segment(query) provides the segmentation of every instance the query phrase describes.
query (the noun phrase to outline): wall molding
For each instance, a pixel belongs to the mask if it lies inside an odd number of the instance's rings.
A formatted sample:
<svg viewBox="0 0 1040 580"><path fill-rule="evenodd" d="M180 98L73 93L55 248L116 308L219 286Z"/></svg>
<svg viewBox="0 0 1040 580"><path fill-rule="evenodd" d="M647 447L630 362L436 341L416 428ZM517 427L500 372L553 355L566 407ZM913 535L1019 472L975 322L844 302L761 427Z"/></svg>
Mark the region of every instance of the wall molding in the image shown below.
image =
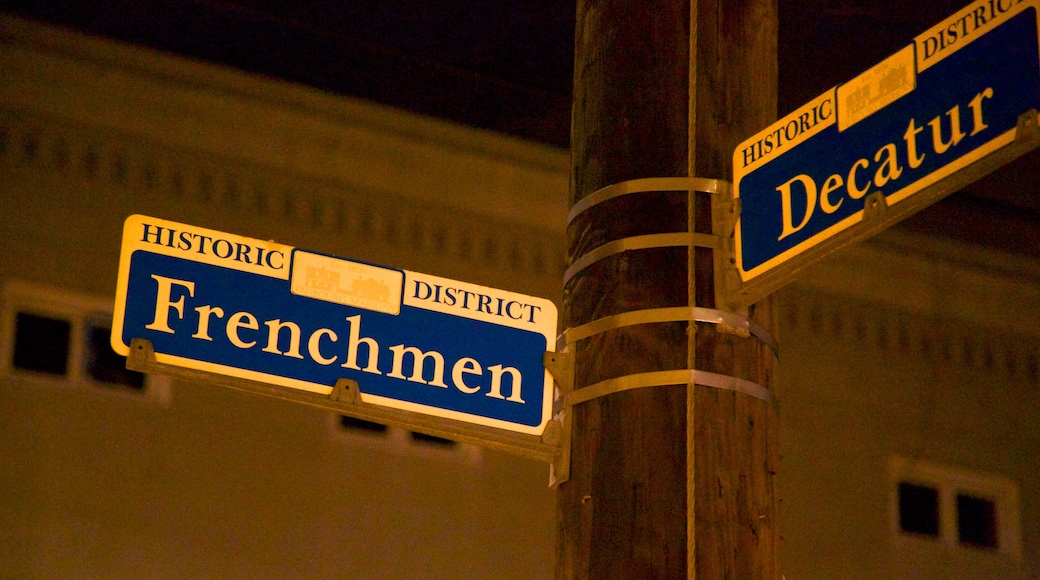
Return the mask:
<svg viewBox="0 0 1040 580"><path fill-rule="evenodd" d="M786 335L798 334L812 341L847 345L856 352L892 359L925 361L932 367L959 368L966 372L984 374L994 378L1040 386L1040 336L1015 332L1003 327L983 326L976 323L955 320L935 313L924 314L864 300L822 292L805 286L794 286L781 292L782 315L781 324Z"/></svg>
<svg viewBox="0 0 1040 580"><path fill-rule="evenodd" d="M136 197L141 205L153 206L169 219L190 219L185 216L200 212L216 215L232 212L239 221L244 217L256 223L257 236L284 233L286 243L302 245L301 232L307 232L312 239L333 240L332 236L347 236L342 243L322 243L321 251L348 250L352 257L384 256L407 263L388 263L395 266L416 268L416 264L432 264L438 271L460 262L464 268L497 271L512 276L535 279L560 280L563 272L563 233L532 228L479 214L386 192L321 181L275 169L203 153L175 149L136 136L79 125L64 119L0 108L0 165L29 172L27 179L47 178L68 181L71 188L88 183L113 198Z"/></svg>

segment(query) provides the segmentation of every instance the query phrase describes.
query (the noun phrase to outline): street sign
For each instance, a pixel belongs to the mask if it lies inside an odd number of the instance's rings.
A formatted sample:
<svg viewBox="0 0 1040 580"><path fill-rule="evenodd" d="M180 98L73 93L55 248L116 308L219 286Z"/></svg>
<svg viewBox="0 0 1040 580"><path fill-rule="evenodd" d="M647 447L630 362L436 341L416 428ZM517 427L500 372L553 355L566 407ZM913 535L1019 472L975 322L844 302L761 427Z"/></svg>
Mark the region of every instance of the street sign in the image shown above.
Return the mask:
<svg viewBox="0 0 1040 580"><path fill-rule="evenodd" d="M826 92L739 145L734 152L734 196L739 200L740 213L735 232L737 280L728 288L734 304L749 304L787 283L798 272L845 245L879 231L1030 150L1037 144L1036 109L1040 107L1040 42L1038 38L1038 0L978 0L917 37L914 42L853 79Z"/></svg>
<svg viewBox="0 0 1040 580"><path fill-rule="evenodd" d="M132 338L150 340L157 362L328 395L340 377L357 381L362 402L526 434L540 435L551 417L554 382L542 363L544 352L554 350L558 310L551 301L453 280L331 256L288 246L135 214L125 221L111 343L116 352L127 356Z"/></svg>

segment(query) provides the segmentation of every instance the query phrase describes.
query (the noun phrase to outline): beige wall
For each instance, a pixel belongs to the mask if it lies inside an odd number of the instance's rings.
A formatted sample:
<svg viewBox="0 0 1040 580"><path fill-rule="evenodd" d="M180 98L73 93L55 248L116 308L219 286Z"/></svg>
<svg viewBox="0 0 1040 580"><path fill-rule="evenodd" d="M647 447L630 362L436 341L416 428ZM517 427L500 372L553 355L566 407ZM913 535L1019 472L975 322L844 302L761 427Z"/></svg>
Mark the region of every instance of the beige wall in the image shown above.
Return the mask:
<svg viewBox="0 0 1040 580"><path fill-rule="evenodd" d="M343 98L0 18L0 272L0 274L0 284L23 283L61 303L94 296L103 307L114 290L121 222L133 212L560 300L563 265L568 153ZM554 503L546 465L470 448L434 449L411 443L400 431L383 438L342 431L327 413L204 385L172 383L165 398L149 399L12 371L6 359L0 375L0 577L147 577L548 578L553 566ZM784 558L788 578L1036 578L1040 565L1040 415L1036 405L1040 384L1040 263L895 232L846 250L783 291L780 392ZM893 527L890 464L895 455L1008 479L1018 484L1021 549L1018 553L986 552L904 537Z"/></svg>
<svg viewBox="0 0 1040 580"><path fill-rule="evenodd" d="M1038 436L1035 401L1037 393L1036 361L1037 337L1017 336L999 329L984 329L873 303L811 293L799 287L784 292L785 314L781 399L785 556L789 578L1036 578L1040 486L1036 485ZM1018 558L967 548L938 549L923 541L902 541L888 510L892 490L888 464L894 455L1003 475L1019 482L1024 553ZM934 561L922 568L918 560Z"/></svg>

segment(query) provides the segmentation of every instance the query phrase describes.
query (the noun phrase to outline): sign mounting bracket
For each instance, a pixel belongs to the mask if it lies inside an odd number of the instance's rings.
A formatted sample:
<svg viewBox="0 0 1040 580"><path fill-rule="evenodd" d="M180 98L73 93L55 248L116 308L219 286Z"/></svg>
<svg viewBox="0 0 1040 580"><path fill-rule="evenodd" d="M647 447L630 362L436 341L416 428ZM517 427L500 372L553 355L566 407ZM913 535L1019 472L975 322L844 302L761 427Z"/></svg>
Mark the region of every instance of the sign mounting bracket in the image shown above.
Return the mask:
<svg viewBox="0 0 1040 580"><path fill-rule="evenodd" d="M569 448L565 451L561 445L565 439L569 445L569 439L558 419L551 420L541 436L503 431L499 429L436 417L410 411L368 404L362 400L362 391L357 381L341 378L327 395L157 362L151 341L135 337L131 343L126 365L128 369L146 373L167 375L179 381L195 384L209 384L296 403L364 420L398 427L463 443L472 444L555 465L566 474L569 464ZM555 359L552 367L546 366L557 377L573 376L573 363L566 353L547 352L545 357ZM567 385L559 383L560 392L567 390Z"/></svg>

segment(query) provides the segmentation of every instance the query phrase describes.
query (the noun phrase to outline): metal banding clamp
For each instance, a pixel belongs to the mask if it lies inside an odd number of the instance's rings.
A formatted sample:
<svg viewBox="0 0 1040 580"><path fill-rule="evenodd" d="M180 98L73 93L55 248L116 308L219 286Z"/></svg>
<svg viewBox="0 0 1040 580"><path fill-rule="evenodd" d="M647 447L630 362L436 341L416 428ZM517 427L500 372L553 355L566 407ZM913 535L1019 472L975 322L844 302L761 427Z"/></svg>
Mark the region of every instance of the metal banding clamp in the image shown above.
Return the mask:
<svg viewBox="0 0 1040 580"><path fill-rule="evenodd" d="M753 335L769 347L777 355L780 349L774 338L762 327L744 315L709 308L680 306L680 307L650 309L627 312L602 318L574 328L566 329L558 339L557 345L561 348L600 333L617 328L639 324L685 321L709 323L726 327L731 333L748 336Z"/></svg>
<svg viewBox="0 0 1040 580"><path fill-rule="evenodd" d="M754 336L777 354L778 344L766 330L743 314L693 306L681 306L626 312L598 319L574 328L564 329L558 340L558 347L562 350L579 341L621 327L642 324L685 321L715 324L724 332L746 337ZM696 369L681 369L642 373L613 378L565 393L557 403L558 410L605 395L630 389L688 383L745 393L775 406L776 402L771 392L761 385L747 380ZM712 194L716 199L713 208L729 208L731 186L727 181L695 178L647 178L627 181L605 187L584 198L574 205L568 215L568 226L583 213L603 202L633 193L668 191L702 192ZM725 252L729 247L729 226L723 235L691 232L664 233L629 237L606 243L582 255L569 266L564 275L564 285L586 268L604 258L627 251L665 247L704 247ZM734 216L723 221L736 221Z"/></svg>
<svg viewBox="0 0 1040 580"><path fill-rule="evenodd" d="M714 194L729 193L731 187L728 181L694 177L690 178L676 177L669 178L644 178L626 181L604 187L581 199L569 210L567 223L568 227L577 216L594 206L611 199L632 193L638 193L668 191L696 191Z"/></svg>

